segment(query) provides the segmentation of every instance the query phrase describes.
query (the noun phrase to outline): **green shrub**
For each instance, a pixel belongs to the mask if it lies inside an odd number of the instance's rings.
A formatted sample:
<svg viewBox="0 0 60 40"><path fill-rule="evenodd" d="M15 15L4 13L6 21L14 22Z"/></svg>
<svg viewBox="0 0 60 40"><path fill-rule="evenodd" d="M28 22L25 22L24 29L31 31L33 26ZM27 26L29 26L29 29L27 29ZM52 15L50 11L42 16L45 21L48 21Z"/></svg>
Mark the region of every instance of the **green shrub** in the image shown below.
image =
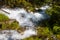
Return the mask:
<svg viewBox="0 0 60 40"><path fill-rule="evenodd" d="M53 29L53 33L56 34L60 34L60 27L58 26L54 26Z"/></svg>

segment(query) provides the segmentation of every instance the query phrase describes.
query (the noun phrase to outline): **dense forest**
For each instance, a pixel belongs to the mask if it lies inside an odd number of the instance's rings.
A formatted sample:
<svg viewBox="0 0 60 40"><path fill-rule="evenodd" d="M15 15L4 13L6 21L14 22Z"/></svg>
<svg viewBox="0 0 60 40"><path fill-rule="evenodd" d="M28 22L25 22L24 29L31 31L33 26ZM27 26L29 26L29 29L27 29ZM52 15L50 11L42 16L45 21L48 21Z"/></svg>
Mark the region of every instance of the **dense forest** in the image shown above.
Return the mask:
<svg viewBox="0 0 60 40"><path fill-rule="evenodd" d="M22 39L25 40L44 40L48 38L48 40L60 40L60 0L0 0L0 8L4 7L11 8L17 8L15 7L25 8L26 10L35 11L35 8L40 8L42 6L47 5L51 7L45 11L50 17L51 18L46 21L43 21L41 25L37 26L36 29L38 35L34 36L32 36L28 38ZM19 31L21 32L22 31L22 28L20 28L18 22L15 20L14 19L11 23L11 21L8 17L1 13L0 14L0 30L6 30L10 29ZM21 31L20 31L20 30L21 30Z"/></svg>

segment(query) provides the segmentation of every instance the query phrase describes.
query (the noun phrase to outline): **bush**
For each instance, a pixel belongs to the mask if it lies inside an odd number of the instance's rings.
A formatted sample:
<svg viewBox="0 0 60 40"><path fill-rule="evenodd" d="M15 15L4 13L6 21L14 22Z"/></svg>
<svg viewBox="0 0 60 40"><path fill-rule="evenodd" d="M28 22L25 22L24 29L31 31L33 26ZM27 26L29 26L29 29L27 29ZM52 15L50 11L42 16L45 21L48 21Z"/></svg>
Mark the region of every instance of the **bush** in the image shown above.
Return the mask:
<svg viewBox="0 0 60 40"><path fill-rule="evenodd" d="M58 26L54 26L53 29L53 33L56 34L60 34L60 27Z"/></svg>

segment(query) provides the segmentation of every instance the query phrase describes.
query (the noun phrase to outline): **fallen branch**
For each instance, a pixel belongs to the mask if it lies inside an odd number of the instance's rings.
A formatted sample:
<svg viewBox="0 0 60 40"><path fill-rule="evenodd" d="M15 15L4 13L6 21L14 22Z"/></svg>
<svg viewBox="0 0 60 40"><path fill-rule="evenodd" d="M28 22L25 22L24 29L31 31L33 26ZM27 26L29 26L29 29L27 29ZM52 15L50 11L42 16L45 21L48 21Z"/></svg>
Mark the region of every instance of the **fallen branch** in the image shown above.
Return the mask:
<svg viewBox="0 0 60 40"><path fill-rule="evenodd" d="M0 10L8 14L10 14L10 13L6 11L1 8Z"/></svg>

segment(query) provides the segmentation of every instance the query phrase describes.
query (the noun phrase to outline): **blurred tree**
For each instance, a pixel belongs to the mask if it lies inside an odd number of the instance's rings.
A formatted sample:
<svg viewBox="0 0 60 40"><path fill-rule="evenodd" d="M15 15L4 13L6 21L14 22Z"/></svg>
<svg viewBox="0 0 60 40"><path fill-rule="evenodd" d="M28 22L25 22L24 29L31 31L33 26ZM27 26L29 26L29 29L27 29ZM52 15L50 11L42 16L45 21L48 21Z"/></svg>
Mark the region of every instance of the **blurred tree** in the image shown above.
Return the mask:
<svg viewBox="0 0 60 40"><path fill-rule="evenodd" d="M60 27L60 0L56 1L58 0L52 0L51 4L52 4L50 8L46 10L46 13L50 15L50 17L49 22L48 20L46 26L47 24L47 28L48 26L51 30L51 32L52 30L55 35L56 34L60 33L59 29ZM54 30L55 31L53 31L53 30Z"/></svg>

